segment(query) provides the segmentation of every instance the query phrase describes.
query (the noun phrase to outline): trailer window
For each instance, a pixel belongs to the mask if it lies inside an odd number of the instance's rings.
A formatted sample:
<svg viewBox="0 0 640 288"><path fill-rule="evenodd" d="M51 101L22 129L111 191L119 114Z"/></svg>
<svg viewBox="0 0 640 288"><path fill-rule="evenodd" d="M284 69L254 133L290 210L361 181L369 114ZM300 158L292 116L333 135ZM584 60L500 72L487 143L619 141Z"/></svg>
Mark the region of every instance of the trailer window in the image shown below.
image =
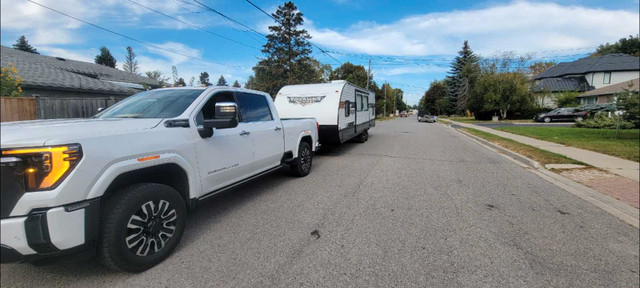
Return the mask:
<svg viewBox="0 0 640 288"><path fill-rule="evenodd" d="M364 111L368 111L369 105L369 97L367 96L363 96L363 100L364 100L362 104L364 106L362 106Z"/></svg>
<svg viewBox="0 0 640 288"><path fill-rule="evenodd" d="M347 100L347 102L346 100L344 105L345 113L345 117L349 117L350 115L351 106L351 102Z"/></svg>

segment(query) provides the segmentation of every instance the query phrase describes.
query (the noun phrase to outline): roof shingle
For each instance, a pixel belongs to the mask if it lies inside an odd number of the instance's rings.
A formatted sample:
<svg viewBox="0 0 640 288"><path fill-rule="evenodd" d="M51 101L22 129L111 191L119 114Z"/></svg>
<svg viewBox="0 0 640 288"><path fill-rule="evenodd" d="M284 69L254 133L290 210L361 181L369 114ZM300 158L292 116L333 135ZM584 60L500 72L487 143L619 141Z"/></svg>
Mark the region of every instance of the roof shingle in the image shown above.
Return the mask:
<svg viewBox="0 0 640 288"><path fill-rule="evenodd" d="M612 85L607 86L592 90L578 96L576 97L585 97L592 96L609 95L623 91L623 89L627 89L631 91L638 91L640 87L640 78L637 78L630 81L627 81ZM629 87L630 85L631 83L631 87Z"/></svg>
<svg viewBox="0 0 640 288"><path fill-rule="evenodd" d="M572 62L567 62L556 64L535 77L535 79L540 79L558 77L569 75L576 75L597 72L622 71L640 71L640 57L637 57L624 54L608 54L608 55L593 57L582 58Z"/></svg>
<svg viewBox="0 0 640 288"><path fill-rule="evenodd" d="M130 95L138 92L140 90L115 84L108 81L144 84L154 87L159 87L160 83L158 81L132 74L109 67L97 64L55 57L40 55L1 46L1 65L4 67L11 63L16 66L18 73L24 80L23 87L89 91Z"/></svg>

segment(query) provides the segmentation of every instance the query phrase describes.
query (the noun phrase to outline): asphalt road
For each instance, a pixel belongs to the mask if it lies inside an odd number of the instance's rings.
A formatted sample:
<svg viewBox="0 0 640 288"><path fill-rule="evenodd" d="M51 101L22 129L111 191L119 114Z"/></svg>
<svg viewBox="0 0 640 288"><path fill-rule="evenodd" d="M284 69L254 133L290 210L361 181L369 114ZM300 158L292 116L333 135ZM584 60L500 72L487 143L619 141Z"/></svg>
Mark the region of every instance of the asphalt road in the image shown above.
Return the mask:
<svg viewBox="0 0 640 288"><path fill-rule="evenodd" d="M440 124L421 123L406 118L378 123L366 144L350 143L314 158L313 169L308 178L292 178L283 170L243 186L206 203L190 216L188 226L180 246L170 258L158 266L140 274L130 274L107 271L94 262L37 267L27 264L1 265L1 287L294 287L444 287L639 287L639 236L637 230L598 208L541 179L498 154L479 145L452 129ZM310 233L315 230L319 231L319 237Z"/></svg>

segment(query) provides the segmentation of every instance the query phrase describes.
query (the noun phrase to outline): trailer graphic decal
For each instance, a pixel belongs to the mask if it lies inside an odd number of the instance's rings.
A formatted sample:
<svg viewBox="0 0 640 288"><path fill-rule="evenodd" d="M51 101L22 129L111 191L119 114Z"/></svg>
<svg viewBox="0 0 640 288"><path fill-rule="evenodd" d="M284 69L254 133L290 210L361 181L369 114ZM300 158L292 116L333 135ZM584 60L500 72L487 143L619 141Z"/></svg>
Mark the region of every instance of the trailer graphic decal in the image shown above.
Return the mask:
<svg viewBox="0 0 640 288"><path fill-rule="evenodd" d="M296 104L304 106L321 102L326 96L307 96L305 97L287 97L289 103Z"/></svg>

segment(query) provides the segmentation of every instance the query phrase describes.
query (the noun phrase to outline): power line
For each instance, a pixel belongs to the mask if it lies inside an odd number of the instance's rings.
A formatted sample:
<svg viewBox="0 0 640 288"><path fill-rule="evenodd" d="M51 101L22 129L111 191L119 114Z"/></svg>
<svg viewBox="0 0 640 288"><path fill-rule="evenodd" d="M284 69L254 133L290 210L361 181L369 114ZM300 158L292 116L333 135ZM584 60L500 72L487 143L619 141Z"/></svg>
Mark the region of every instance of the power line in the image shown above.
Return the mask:
<svg viewBox="0 0 640 288"><path fill-rule="evenodd" d="M328 53L329 52L321 48L315 44L310 41L309 42L311 45L319 50L325 55L329 57L341 65L342 65L342 62L338 60L334 57ZM276 18L271 15L249 0L245 0L249 3L254 7L272 19L277 22ZM197 2L198 1L194 0L195 1Z"/></svg>
<svg viewBox="0 0 640 288"><path fill-rule="evenodd" d="M130 2L139 6L147 9L156 13L172 19L179 22L204 32L221 38L235 43L241 45L258 50L260 50L259 48L240 42L222 35L211 31L204 28L182 20L176 17L169 15L157 10L150 7L144 5L138 2L131 0L127 0Z"/></svg>
<svg viewBox="0 0 640 288"><path fill-rule="evenodd" d="M199 57L186 54L169 49L144 41L140 40L134 38L120 33L98 25L76 17L50 7L39 3L32 0L25 0L43 8L44 8L62 15L83 23L94 27L107 32L114 34L127 39L150 47L170 53L193 59L210 63L223 66L237 68L245 69L249 67L247 67L230 65L217 62L207 59Z"/></svg>
<svg viewBox="0 0 640 288"><path fill-rule="evenodd" d="M249 0L245 0L257 9L261 11L263 13L271 18L275 21L277 20L273 17L273 16L262 9L255 4L251 1Z"/></svg>
<svg viewBox="0 0 640 288"><path fill-rule="evenodd" d="M197 3L203 7L219 15L224 18L241 26L253 32L262 36L266 36L265 35L246 25L222 13L204 4L197 0L192 0Z"/></svg>

